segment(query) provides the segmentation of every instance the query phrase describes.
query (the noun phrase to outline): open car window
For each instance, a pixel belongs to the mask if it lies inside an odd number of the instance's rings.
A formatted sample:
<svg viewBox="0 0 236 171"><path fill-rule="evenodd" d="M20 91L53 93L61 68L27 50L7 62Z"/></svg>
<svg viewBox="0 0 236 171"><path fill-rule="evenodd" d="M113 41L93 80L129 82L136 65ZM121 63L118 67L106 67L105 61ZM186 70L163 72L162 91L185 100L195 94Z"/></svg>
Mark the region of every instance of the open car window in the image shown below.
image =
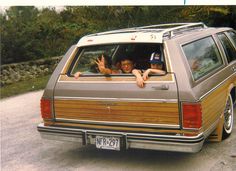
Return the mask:
<svg viewBox="0 0 236 171"><path fill-rule="evenodd" d="M106 58L108 68L109 67L111 66L111 62L112 56L117 47L117 45L107 45L105 46L99 46L85 47L80 50L76 56L76 61L72 64L73 66L71 71L71 75L72 75L78 71L82 72L84 74L95 74L99 73L99 71L96 62L98 57L101 57L103 54Z"/></svg>
<svg viewBox="0 0 236 171"><path fill-rule="evenodd" d="M118 62L120 58L127 57L131 58L133 60L136 69L146 70L146 69L150 68L149 60L152 53L157 51L161 53L162 58L164 63L164 57L162 51L162 46L161 44L147 43L133 43L131 44L114 44L102 45L92 46L80 47L79 50L75 56L74 60L71 65L69 70L68 73L69 76L73 76L77 71L81 72L83 76L101 76L104 74L100 74L98 67L96 63L96 62L98 58L100 59L102 55L104 56L106 63L106 68L108 68L116 70L120 70ZM114 75L128 75L126 74L118 73L120 74L111 74Z"/></svg>

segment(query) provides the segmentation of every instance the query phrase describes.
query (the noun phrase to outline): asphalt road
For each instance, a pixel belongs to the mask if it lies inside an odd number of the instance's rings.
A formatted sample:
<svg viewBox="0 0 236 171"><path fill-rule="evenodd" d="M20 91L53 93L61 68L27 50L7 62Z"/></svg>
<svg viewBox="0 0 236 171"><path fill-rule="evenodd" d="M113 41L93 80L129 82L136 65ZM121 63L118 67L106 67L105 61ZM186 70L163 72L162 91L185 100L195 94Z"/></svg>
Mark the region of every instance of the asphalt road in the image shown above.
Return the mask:
<svg viewBox="0 0 236 171"><path fill-rule="evenodd" d="M47 171L72 171L76 170L81 171L105 171L109 170L114 171L147 171L151 170L170 171L236 171L236 114L234 120L235 122L232 135L227 139L220 143L205 143L202 150L198 153L194 154L155 151L147 150L131 150L119 152L115 151L99 150L92 146L85 147L75 143L65 142L59 142L48 140L42 140L37 130L37 124L41 122L39 111L39 102L43 91L38 91L18 96L0 100L1 120L1 171L32 171L36 170Z"/></svg>

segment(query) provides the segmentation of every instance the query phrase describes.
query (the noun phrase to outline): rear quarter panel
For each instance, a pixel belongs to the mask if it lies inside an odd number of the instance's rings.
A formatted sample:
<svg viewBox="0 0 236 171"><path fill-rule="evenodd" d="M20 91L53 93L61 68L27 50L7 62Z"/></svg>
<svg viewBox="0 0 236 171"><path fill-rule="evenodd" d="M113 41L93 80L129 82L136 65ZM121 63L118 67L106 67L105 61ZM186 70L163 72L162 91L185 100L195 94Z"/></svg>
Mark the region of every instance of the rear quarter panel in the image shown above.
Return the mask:
<svg viewBox="0 0 236 171"><path fill-rule="evenodd" d="M171 40L166 42L171 62L172 70L176 75L178 83L179 91L179 97L181 102L197 102L201 103L202 111L202 127L199 131L204 133L208 132L207 137L209 134L209 130L213 131L217 124L224 111L224 108L226 104L227 96L230 92L232 88L236 86L236 73L231 69L236 66L236 60L227 65L226 59L219 44L217 43L219 49L224 63L221 67L208 74L204 77L194 82L188 62L181 48L182 44L196 40L203 37L209 36L214 33L209 32L205 33L200 33L194 37L180 38L175 40Z"/></svg>
<svg viewBox="0 0 236 171"><path fill-rule="evenodd" d="M45 98L52 99L53 99L54 93L54 89L57 81L60 75L60 74L65 66L65 65L68 61L69 57L71 57L71 54L76 50L76 46L74 45L72 46L71 46L61 60L52 74L48 82L44 91L43 97Z"/></svg>

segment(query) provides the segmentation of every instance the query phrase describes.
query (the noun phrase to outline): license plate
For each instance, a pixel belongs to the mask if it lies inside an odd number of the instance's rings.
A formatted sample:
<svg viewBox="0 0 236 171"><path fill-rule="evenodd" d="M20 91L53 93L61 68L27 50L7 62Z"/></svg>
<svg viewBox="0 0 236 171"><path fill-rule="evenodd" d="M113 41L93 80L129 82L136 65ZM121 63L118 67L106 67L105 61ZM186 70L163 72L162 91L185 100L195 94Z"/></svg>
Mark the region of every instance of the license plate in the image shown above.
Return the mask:
<svg viewBox="0 0 236 171"><path fill-rule="evenodd" d="M120 138L116 137L102 136L96 136L96 148L103 149L116 150L120 150Z"/></svg>

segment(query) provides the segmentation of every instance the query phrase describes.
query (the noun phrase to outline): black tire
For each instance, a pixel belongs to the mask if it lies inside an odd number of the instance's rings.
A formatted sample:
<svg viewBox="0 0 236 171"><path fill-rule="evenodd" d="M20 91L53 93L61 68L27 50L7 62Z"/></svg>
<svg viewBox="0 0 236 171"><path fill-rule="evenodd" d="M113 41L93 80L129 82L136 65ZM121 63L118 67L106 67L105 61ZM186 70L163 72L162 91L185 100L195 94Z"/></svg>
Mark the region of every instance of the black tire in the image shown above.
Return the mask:
<svg viewBox="0 0 236 171"><path fill-rule="evenodd" d="M231 94L229 94L228 97L226 105L224 111L224 119L223 130L222 139L227 139L225 138L229 137L232 132L233 128L233 117L234 113L233 102Z"/></svg>

